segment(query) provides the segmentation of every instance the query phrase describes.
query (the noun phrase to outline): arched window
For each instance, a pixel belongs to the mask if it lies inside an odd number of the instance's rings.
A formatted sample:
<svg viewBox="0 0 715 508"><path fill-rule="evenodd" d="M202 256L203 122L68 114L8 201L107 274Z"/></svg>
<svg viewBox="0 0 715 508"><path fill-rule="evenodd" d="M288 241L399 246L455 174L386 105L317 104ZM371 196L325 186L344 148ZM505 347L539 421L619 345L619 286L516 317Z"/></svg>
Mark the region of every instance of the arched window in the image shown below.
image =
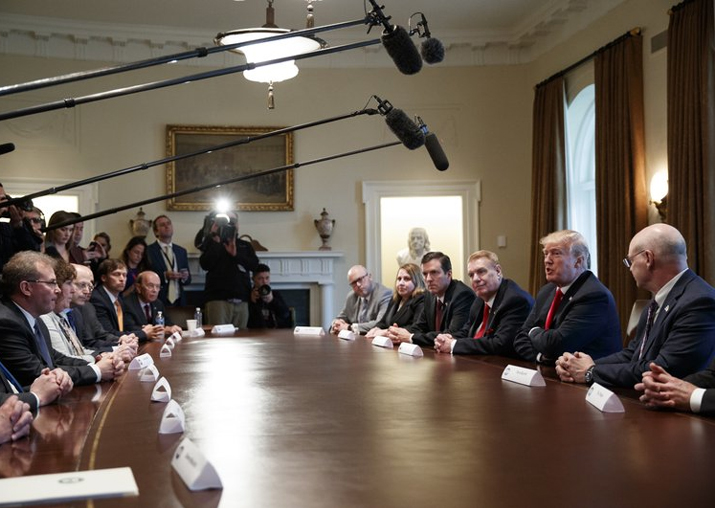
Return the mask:
<svg viewBox="0 0 715 508"><path fill-rule="evenodd" d="M567 107L566 115L567 157L567 176L568 218L569 228L577 231L584 235L588 243L591 256L591 270L597 274L596 200L595 175L595 85L590 84L580 91Z"/></svg>

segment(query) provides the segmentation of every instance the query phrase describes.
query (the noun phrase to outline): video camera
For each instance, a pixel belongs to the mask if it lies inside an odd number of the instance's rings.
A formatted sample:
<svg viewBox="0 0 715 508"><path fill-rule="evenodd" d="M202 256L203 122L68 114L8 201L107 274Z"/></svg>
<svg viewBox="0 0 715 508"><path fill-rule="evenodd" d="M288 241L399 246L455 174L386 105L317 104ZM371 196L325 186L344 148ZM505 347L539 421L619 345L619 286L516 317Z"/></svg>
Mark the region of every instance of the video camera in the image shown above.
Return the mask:
<svg viewBox="0 0 715 508"><path fill-rule="evenodd" d="M16 204L17 208L22 211L26 211L28 212L33 210L34 206L32 200L27 200ZM0 213L0 217L5 218L10 218L10 214L8 208L4 207ZM6 194L6 200L7 200L14 199L10 196ZM5 199L0 202L0 207L3 207L2 203Z"/></svg>
<svg viewBox="0 0 715 508"><path fill-rule="evenodd" d="M219 236L221 242L225 244L236 238L237 232L237 227L235 223L231 221L227 214L213 211L205 216L203 228L199 232L195 240L196 247L203 251L205 244L214 234L212 230L215 223L218 229L215 234Z"/></svg>

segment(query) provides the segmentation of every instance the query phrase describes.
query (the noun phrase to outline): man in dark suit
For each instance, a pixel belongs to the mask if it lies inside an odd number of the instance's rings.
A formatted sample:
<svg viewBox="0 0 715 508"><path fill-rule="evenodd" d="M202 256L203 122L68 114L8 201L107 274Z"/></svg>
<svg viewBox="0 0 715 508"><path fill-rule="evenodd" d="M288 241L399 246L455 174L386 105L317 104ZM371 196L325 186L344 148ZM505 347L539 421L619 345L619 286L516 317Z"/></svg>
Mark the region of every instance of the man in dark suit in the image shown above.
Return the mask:
<svg viewBox="0 0 715 508"><path fill-rule="evenodd" d="M594 361L590 356L582 353L563 355L557 362L557 372L563 381L587 383L594 381L604 385L631 387L640 382L652 362L678 377L686 376L703 369L709 364L715 352L715 289L687 268L686 242L678 230L666 224L654 224L637 233L630 242L628 254L624 261L639 287L651 292L654 296L647 310L643 312L634 338L623 351Z"/></svg>
<svg viewBox="0 0 715 508"><path fill-rule="evenodd" d="M450 258L441 252L429 252L423 256L421 266L423 275L428 292L425 296L424 301L423 311L414 323L405 328L392 326L388 330L388 336L394 343L409 342L422 346L434 347L436 337L440 334L453 334L461 330L468 319L470 308L476 298L474 292L462 282L452 279L452 267Z"/></svg>
<svg viewBox="0 0 715 508"><path fill-rule="evenodd" d="M165 215L160 215L154 219L152 226L157 241L147 246L147 252L148 258L153 271L159 275L161 286L158 297L164 306L185 305L186 301L184 287L192 282L189 268L187 251L182 247L173 243L173 225L171 219Z"/></svg>
<svg viewBox="0 0 715 508"><path fill-rule="evenodd" d="M121 294L125 287L127 270L123 262L116 259L107 259L100 264L99 273L101 283L96 286L90 299L90 303L94 306L99 322L105 330L115 335L120 336L127 332L134 333L140 342L158 338L160 329L152 324L145 327L131 327L129 322L125 322L124 311L124 304Z"/></svg>
<svg viewBox="0 0 715 508"><path fill-rule="evenodd" d="M155 321L158 311L162 313L165 319L164 336L168 336L176 332L181 332L181 327L173 324L166 314L165 308L162 302L158 298L160 287L160 280L158 274L152 271L143 271L137 277L135 282L136 290L123 300L124 304L124 313L125 325L130 329L140 329L144 330L148 333L152 333L154 326L151 324ZM151 332L148 327L152 328Z"/></svg>
<svg viewBox="0 0 715 508"><path fill-rule="evenodd" d="M590 271L590 254L585 240L580 233L569 230L553 232L540 240L543 249L546 278L548 283L542 287L537 295L534 307L515 338L514 347L519 357L529 361L538 361L552 364L562 353L580 351L597 358L609 355L621 349L620 324L612 294Z"/></svg>
<svg viewBox="0 0 715 508"><path fill-rule="evenodd" d="M67 376L64 372L55 372L48 369L44 369L39 377L34 380L31 386L24 387L19 384L9 372L4 365L0 361L0 404L4 403L15 394L21 402L28 404L30 411L35 412L40 407L54 402L63 393L58 382L58 377ZM71 389L71 383L68 388Z"/></svg>
<svg viewBox="0 0 715 508"><path fill-rule="evenodd" d="M15 255L3 268L3 281L6 297L0 307L0 358L7 369L20 385L29 385L47 369L61 368L56 375L61 378L57 381L64 390L69 390L68 385L75 384L90 384L111 379L123 372L124 362L118 357L108 355L90 366L86 361L65 356L52 348L47 328L39 317L52 311L59 291L53 268L53 260L46 255L31 251L24 251ZM63 376L61 372L66 372L67 376Z"/></svg>
<svg viewBox="0 0 715 508"><path fill-rule="evenodd" d="M507 356L514 356L513 340L527 317L533 305L533 298L513 281L504 278L497 255L491 251L481 250L472 254L468 261L468 274L472 283L472 288L477 296L470 310L469 317L462 329L453 334L439 334L435 340L435 351L443 353L464 354L485 354Z"/></svg>
<svg viewBox="0 0 715 508"><path fill-rule="evenodd" d="M67 314L70 324L79 338L86 347L102 352L112 351L114 347L126 344L136 353L138 346L138 338L133 334L115 335L105 330L98 321L95 308L89 301L94 287L94 276L92 270L85 265L73 264L77 274L75 281L75 292L72 298L71 310Z"/></svg>

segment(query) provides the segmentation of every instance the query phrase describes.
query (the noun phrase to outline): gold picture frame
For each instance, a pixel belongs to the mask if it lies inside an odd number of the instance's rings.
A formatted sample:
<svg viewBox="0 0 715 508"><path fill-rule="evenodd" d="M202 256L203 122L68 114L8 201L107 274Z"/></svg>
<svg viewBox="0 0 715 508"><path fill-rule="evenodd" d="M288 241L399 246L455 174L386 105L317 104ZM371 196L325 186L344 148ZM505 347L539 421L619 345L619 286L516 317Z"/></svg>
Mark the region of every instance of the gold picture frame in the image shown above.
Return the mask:
<svg viewBox="0 0 715 508"><path fill-rule="evenodd" d="M167 164L166 175L167 193L173 193L265 170L293 164L293 133L285 133L209 153L175 161ZM221 198L229 200L237 211L292 211L294 207L293 195L294 191L293 168L283 171L172 198L167 201L167 211L197 211L212 210L216 201ZM269 133L281 127L245 127L178 125L166 125L166 142L167 156L171 157L194 152L240 139Z"/></svg>

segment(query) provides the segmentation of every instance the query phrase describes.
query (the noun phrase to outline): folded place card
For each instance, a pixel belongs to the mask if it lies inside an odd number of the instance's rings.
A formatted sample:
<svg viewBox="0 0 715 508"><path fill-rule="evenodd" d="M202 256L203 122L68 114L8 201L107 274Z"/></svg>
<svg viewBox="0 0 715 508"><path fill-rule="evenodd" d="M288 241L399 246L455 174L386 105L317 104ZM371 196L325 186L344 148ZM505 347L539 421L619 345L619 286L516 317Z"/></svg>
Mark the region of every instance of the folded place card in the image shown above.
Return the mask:
<svg viewBox="0 0 715 508"><path fill-rule="evenodd" d="M546 384L541 373L536 370L511 365L507 365L502 374L501 379L528 386L546 386Z"/></svg>
<svg viewBox="0 0 715 508"><path fill-rule="evenodd" d="M170 385L168 381L165 377L161 377L154 386L151 397L151 401L160 402L169 402L171 399L171 389Z"/></svg>
<svg viewBox="0 0 715 508"><path fill-rule="evenodd" d="M586 398L587 402L603 412L616 413L625 412L625 409L622 403L616 394L597 383L593 383L588 392Z"/></svg>
<svg viewBox="0 0 715 508"><path fill-rule="evenodd" d="M161 347L159 356L162 358L171 357L172 355L172 348L166 343Z"/></svg>
<svg viewBox="0 0 715 508"><path fill-rule="evenodd" d="M153 358L147 353L140 355L135 357L131 362L127 370L140 370L145 368L153 364Z"/></svg>
<svg viewBox="0 0 715 508"><path fill-rule="evenodd" d="M193 491L211 489L222 489L222 483L214 467L207 459L194 443L187 438L183 438L173 456L171 464L189 490Z"/></svg>
<svg viewBox="0 0 715 508"><path fill-rule="evenodd" d="M345 329L346 330L341 330L338 335L338 339L339 338L344 340L353 341L356 339L356 334L353 332L349 330Z"/></svg>
<svg viewBox="0 0 715 508"><path fill-rule="evenodd" d="M229 324L221 324L219 325L215 325L211 330L212 333L217 334L232 334L239 329L234 326L235 325Z"/></svg>
<svg viewBox="0 0 715 508"><path fill-rule="evenodd" d="M388 337L382 336L377 336L372 340L372 345L385 348L390 348L390 349L394 348L393 342Z"/></svg>
<svg viewBox="0 0 715 508"><path fill-rule="evenodd" d="M185 416L182 408L175 400L171 399L168 403L163 413L159 431L160 434L168 434L185 432Z"/></svg>
<svg viewBox="0 0 715 508"><path fill-rule="evenodd" d="M172 349L175 347L175 343L172 335L168 338L166 340L164 344L168 346L168 347Z"/></svg>
<svg viewBox="0 0 715 508"><path fill-rule="evenodd" d="M399 353L416 357L421 357L425 355L422 350L419 346L415 344L407 343L404 342L400 344L398 351Z"/></svg>
<svg viewBox="0 0 715 508"><path fill-rule="evenodd" d="M181 338L190 337L200 337L205 335L205 331L201 328L197 328L193 330L183 330L180 334ZM178 333L180 332L175 332Z"/></svg>
<svg viewBox="0 0 715 508"><path fill-rule="evenodd" d="M86 471L75 471L53 474L34 475L12 478L0 479L0 505L12 505L45 503L49 502L62 503L81 499L138 496L139 492L131 468L127 467Z"/></svg>
<svg viewBox="0 0 715 508"><path fill-rule="evenodd" d="M314 327L300 326L296 326L294 330L294 334L297 335L323 336L325 333L322 327Z"/></svg>
<svg viewBox="0 0 715 508"><path fill-rule="evenodd" d="M176 343L177 343L181 341L183 337L182 338L182 333L178 331L176 331L169 337Z"/></svg>
<svg viewBox="0 0 715 508"><path fill-rule="evenodd" d="M159 372L156 366L153 363L147 367L139 372L139 377L141 382L155 382L160 378Z"/></svg>

